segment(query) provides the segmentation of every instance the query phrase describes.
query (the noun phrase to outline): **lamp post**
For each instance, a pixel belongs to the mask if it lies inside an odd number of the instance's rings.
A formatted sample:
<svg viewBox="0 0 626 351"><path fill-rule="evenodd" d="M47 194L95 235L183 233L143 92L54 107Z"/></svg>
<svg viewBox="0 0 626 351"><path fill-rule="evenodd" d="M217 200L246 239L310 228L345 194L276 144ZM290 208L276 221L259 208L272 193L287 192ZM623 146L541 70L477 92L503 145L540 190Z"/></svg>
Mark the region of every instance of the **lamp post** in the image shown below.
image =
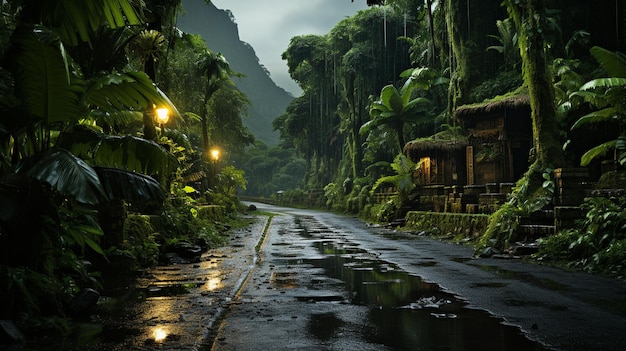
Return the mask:
<svg viewBox="0 0 626 351"><path fill-rule="evenodd" d="M217 163L219 159L220 153L219 149L215 148L214 148L210 150L211 158L213 161L212 174L213 172L213 187L216 188L217 182Z"/></svg>

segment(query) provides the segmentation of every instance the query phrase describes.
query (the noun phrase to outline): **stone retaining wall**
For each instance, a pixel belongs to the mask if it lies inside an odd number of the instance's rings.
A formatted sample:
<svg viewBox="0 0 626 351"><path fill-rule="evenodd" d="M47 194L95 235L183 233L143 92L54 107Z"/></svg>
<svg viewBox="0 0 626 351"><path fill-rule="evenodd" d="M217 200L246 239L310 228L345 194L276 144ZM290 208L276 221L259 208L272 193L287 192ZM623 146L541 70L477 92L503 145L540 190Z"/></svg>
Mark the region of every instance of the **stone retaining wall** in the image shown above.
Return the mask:
<svg viewBox="0 0 626 351"><path fill-rule="evenodd" d="M406 228L415 231L423 231L431 233L438 236L453 236L459 239L467 238L472 239L480 237L486 229L489 222L489 215L483 214L448 213L436 212L411 211L406 214Z"/></svg>

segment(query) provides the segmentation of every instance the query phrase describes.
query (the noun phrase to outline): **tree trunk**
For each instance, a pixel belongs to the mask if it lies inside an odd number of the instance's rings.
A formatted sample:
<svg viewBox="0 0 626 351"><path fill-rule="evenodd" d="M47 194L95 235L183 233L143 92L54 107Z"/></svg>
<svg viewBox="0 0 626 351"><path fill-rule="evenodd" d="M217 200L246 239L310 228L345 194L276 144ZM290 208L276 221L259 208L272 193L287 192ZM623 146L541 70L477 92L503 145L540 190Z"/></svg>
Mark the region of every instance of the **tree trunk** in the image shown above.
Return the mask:
<svg viewBox="0 0 626 351"><path fill-rule="evenodd" d="M405 143L404 132L404 123L399 122L395 124L394 129L396 130L398 143L399 149L399 153L402 153L404 148Z"/></svg>
<svg viewBox="0 0 626 351"><path fill-rule="evenodd" d="M144 126L143 127L144 139L155 141L157 140L156 128L154 124L154 112L151 106L144 111L143 116L143 122Z"/></svg>
<svg viewBox="0 0 626 351"><path fill-rule="evenodd" d="M427 7L427 11L429 23L430 45L430 59L429 61L430 67L435 68L436 66L435 60L437 56L436 45L436 40L434 28L434 20L432 12L432 0L426 0Z"/></svg>
<svg viewBox="0 0 626 351"><path fill-rule="evenodd" d="M483 0L479 1L461 0L448 0L440 4L446 15L445 19L449 41L452 51L451 63L450 100L450 111L461 105L473 102L470 95L472 88L486 79L495 78L494 65L499 65L498 61L494 60L493 53L485 49L489 44L489 35L494 33L496 19L501 19L503 15L499 0Z"/></svg>
<svg viewBox="0 0 626 351"><path fill-rule="evenodd" d="M103 249L107 249L111 247L120 247L124 239L123 235L124 229L124 225L127 215L125 204L124 200L118 199L114 199L102 205L99 210L99 223L104 233L101 245Z"/></svg>
<svg viewBox="0 0 626 351"><path fill-rule="evenodd" d="M562 166L564 162L564 157L561 145L554 101L554 89L549 71L549 61L546 48L544 35L546 31L545 0L523 0L519 1L507 0L506 3L510 14L515 22L519 36L519 43L523 66L524 80L529 89L534 147L536 158L534 166L535 170L543 171L546 167Z"/></svg>
<svg viewBox="0 0 626 351"><path fill-rule="evenodd" d="M358 171L361 162L360 162L357 150L359 141L359 132L360 124L357 125L359 121L357 108L355 86L356 76L353 74L349 74L346 78L345 90L346 94L347 111L348 115L347 118L351 124L348 129L349 131L346 142L350 156L352 178L357 180Z"/></svg>

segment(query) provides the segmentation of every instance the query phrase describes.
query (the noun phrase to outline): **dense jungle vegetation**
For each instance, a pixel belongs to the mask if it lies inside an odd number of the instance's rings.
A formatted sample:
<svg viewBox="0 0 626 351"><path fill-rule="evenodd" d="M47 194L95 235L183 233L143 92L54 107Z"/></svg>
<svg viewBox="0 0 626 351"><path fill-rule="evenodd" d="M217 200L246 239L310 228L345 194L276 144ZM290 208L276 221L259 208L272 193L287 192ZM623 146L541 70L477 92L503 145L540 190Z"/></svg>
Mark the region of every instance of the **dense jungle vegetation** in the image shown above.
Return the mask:
<svg viewBox="0 0 626 351"><path fill-rule="evenodd" d="M418 138L456 138L463 133L452 112L460 106L521 92L530 95L533 125L534 157L531 167L518 184L509 202L493 216L483 242L495 240L506 244L517 215L543 207L553 195L549 169L582 165L597 167L602 159L621 169L626 162L625 106L626 60L619 50L626 44L623 23L626 10L620 1L493 0L477 1L388 0L367 2L376 5L340 22L327 34L295 36L283 54L291 75L303 91L273 123L282 136L279 146L269 147L260 142L240 123L249 105L248 98L235 88L230 79L237 76L225 57L210 50L201 37L181 32L174 26L180 0L9 0L0 4L0 319L18 320L26 330L62 326L57 316L69 316L68 305L79 290L101 286L100 271L119 259L139 266L157 263L161 248L180 242L202 242L207 246L222 244L228 215L239 211L237 193L311 204L358 214L379 221L389 221L417 185L411 175L417 166L402 153L405 143ZM590 270L606 269L622 275L626 256L624 197L586 202L587 218L581 227L549 238L541 257L561 259ZM398 192L389 202L375 203L373 194L385 184L394 186ZM585 136L597 130L610 130L606 138L591 146Z"/></svg>
<svg viewBox="0 0 626 351"><path fill-rule="evenodd" d="M619 175L626 161L624 113L624 55L620 52L626 37L623 25L624 5L616 1L585 2L581 1L424 1L389 0L368 2L372 7L340 22L327 35L307 35L294 37L283 55L293 79L298 82L304 93L292 102L285 113L273 122L281 134L281 146L295 150L305 161L303 185L298 189L273 188L287 191L271 196L285 203L325 206L338 211L354 213L371 220L387 222L402 214L400 210L419 186L413 175L420 165L404 156L406 142L414 140L453 140L463 138L466 132L453 114L458 107L520 95L528 95L530 99L533 147L529 168L501 209L492 215L488 229L477 243L477 249L493 245L500 251L521 238L516 231L518 219L550 206L555 190L552 169L585 166L599 177L601 163L617 172L609 176L613 181L601 186L620 188ZM623 276L626 238L623 195L618 191L609 199L595 199L583 205L586 216L578 228L545 239L537 257L546 260L558 259L583 269L607 271ZM375 201L374 194L391 186L396 190L390 201ZM601 225L602 215L612 219ZM599 26L597 18L607 19Z"/></svg>

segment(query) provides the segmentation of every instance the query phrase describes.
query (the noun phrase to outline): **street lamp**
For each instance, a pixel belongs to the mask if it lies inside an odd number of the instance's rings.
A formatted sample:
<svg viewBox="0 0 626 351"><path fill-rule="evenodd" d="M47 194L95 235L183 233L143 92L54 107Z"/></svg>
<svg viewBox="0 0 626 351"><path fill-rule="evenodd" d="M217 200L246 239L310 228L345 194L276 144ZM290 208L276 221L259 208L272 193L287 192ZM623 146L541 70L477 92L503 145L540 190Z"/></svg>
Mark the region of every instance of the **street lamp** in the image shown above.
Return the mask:
<svg viewBox="0 0 626 351"><path fill-rule="evenodd" d="M219 159L220 153L219 149L215 148L214 148L210 150L211 157L213 161L212 174L213 172L213 177L212 183L213 181L213 187L215 188L217 184L217 162Z"/></svg>
<svg viewBox="0 0 626 351"><path fill-rule="evenodd" d="M169 112L168 108L162 107L164 108L157 108L156 111L156 120L159 124L162 130L164 124L166 124L169 120Z"/></svg>
<svg viewBox="0 0 626 351"><path fill-rule="evenodd" d="M211 156L214 162L217 162L219 160L219 156L220 152L218 149L213 149L210 151L211 155Z"/></svg>

